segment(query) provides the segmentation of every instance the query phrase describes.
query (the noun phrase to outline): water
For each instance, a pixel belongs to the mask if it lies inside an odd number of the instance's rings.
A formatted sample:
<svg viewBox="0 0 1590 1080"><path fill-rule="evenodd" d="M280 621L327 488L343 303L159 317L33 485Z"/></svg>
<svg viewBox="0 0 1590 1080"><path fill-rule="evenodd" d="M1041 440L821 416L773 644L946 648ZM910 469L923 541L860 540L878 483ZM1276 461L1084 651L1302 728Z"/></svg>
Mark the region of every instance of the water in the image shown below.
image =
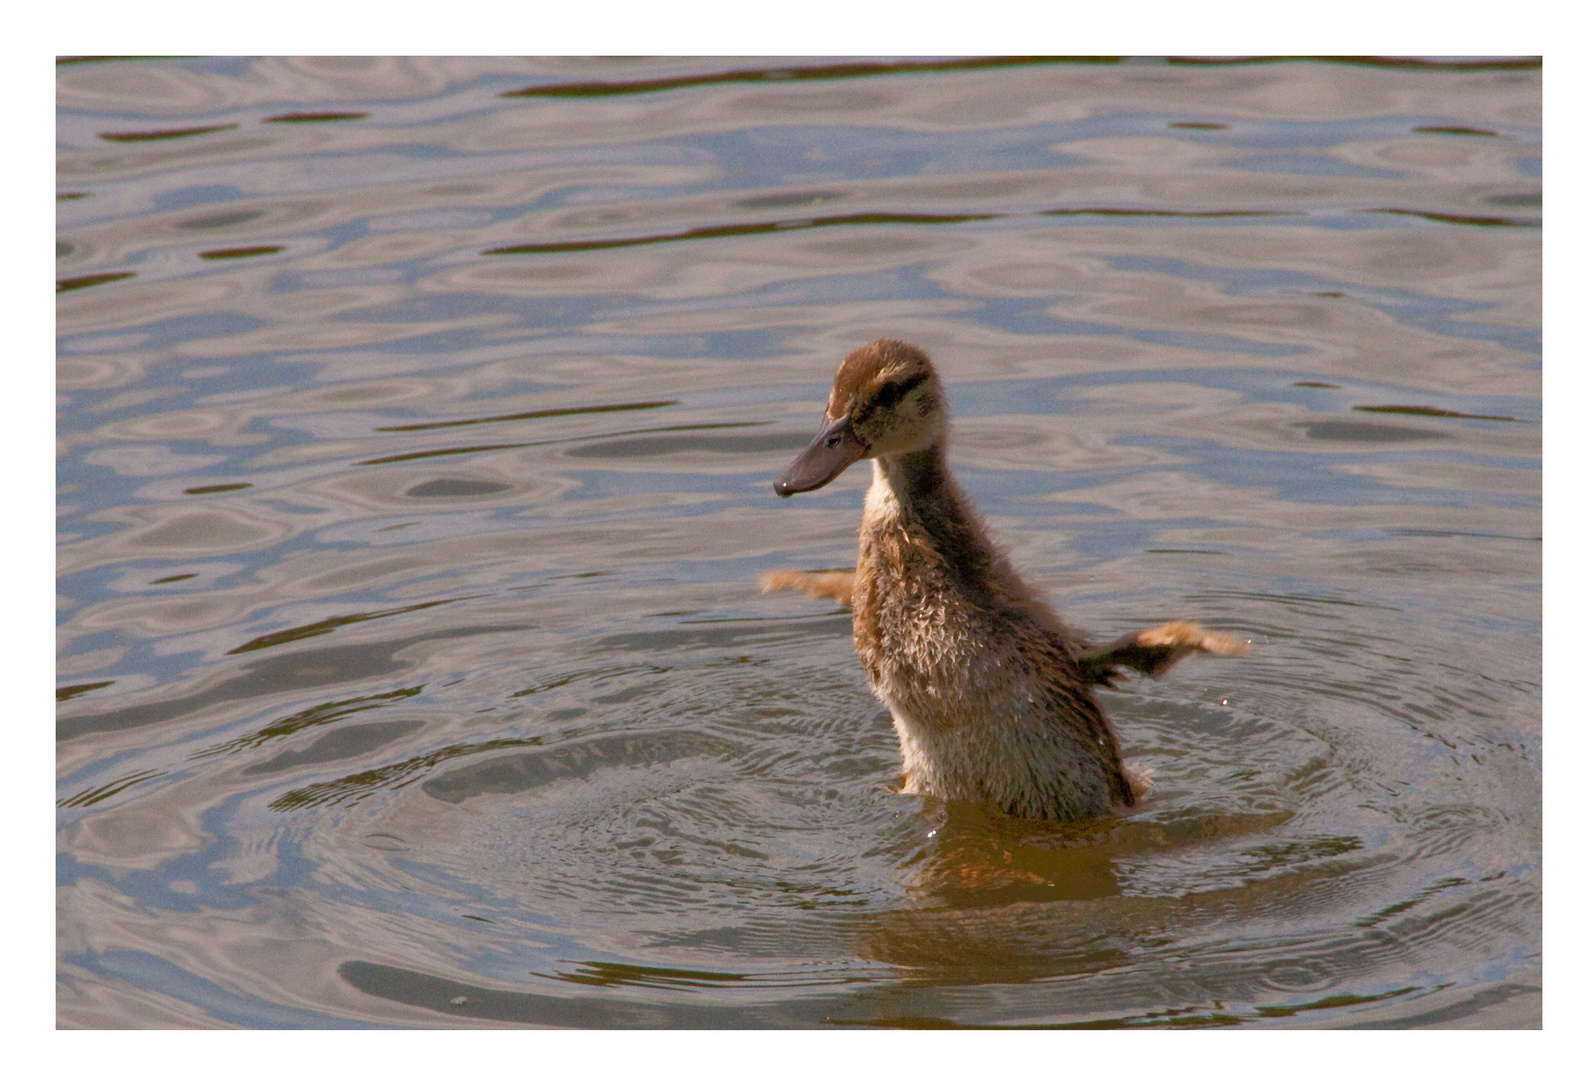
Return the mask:
<svg viewBox="0 0 1590 1080"><path fill-rule="evenodd" d="M58 1022L64 1026L1539 1025L1541 948L1540 69L1528 64L945 64L779 73L753 60L223 60L77 62L59 67ZM850 649L848 615L824 603L756 591L759 572L852 561L866 471L784 502L770 482L812 434L837 361L879 335L921 344L940 364L956 418L951 464L1021 568L1097 640L1180 616L1254 640L1248 657L1200 660L1100 696L1129 756L1157 770L1154 795L1120 819L1062 827L896 794L898 747Z"/></svg>

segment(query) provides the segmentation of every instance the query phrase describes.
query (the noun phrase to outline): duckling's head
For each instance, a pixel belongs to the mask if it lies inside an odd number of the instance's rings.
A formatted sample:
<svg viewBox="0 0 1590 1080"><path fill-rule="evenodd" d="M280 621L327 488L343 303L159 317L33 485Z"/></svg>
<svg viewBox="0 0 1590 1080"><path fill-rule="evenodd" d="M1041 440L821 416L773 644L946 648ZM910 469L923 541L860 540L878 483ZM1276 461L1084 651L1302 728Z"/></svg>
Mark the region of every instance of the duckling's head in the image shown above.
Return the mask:
<svg viewBox="0 0 1590 1080"><path fill-rule="evenodd" d="M949 423L941 383L929 358L918 348L900 341L881 339L850 353L838 370L825 415L825 426L813 442L775 482L775 491L782 497L823 487L860 458L879 458L926 449L943 439Z"/></svg>

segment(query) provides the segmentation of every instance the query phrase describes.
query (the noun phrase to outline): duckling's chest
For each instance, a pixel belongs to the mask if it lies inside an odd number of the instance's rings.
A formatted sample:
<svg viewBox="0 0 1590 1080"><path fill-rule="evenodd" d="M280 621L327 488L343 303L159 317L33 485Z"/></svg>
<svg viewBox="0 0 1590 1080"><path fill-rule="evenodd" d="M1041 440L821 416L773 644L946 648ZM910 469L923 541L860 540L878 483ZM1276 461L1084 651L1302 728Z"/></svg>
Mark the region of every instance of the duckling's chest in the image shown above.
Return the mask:
<svg viewBox="0 0 1590 1080"><path fill-rule="evenodd" d="M875 690L888 701L926 719L937 716L945 720L985 710L988 698L1011 692L1014 681L1021 681L1020 640L977 595L974 584L963 581L923 532L902 525L897 518L871 515L861 534L853 600L855 648Z"/></svg>

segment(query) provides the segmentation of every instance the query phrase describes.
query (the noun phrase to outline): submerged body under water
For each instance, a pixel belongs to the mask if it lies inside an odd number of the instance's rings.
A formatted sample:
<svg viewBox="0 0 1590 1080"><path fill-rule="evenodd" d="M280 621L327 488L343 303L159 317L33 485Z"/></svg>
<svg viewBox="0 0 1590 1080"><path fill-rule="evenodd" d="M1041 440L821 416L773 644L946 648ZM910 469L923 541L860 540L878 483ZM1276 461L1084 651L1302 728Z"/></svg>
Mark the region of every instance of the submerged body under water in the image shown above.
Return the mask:
<svg viewBox="0 0 1590 1080"><path fill-rule="evenodd" d="M774 66L706 60L383 60L67 62L58 75L58 1021L61 1026L1539 1026L1541 945L1540 74L1538 63L942 63ZM757 590L766 571L854 567L865 476L782 503L766 484L808 442L838 356L885 335L920 343L938 362L955 425L947 460L1028 583L1099 646L1164 619L1196 619L1253 647L1096 692L1127 760L1154 770L1153 791L1114 815L1054 823L903 790L899 739L854 654L847 609Z"/></svg>

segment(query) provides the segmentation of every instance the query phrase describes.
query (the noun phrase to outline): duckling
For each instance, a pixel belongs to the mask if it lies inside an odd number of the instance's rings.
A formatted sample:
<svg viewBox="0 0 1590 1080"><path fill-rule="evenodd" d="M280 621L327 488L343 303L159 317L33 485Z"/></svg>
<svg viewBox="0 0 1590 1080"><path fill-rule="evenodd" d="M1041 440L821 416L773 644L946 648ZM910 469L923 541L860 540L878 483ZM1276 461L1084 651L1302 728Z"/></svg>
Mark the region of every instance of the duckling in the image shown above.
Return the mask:
<svg viewBox="0 0 1590 1080"><path fill-rule="evenodd" d="M912 345L884 338L850 353L838 370L819 435L773 484L780 497L822 488L860 458L872 460L873 479L866 498L855 571L778 571L762 577L764 590L790 588L852 608L854 645L874 692L889 709L901 747L905 791L959 801L992 802L1011 815L1059 820L1095 817L1135 805L1148 781L1124 767L1117 738L1094 698L1093 686L1113 686L1126 667L1157 676L1189 652L1236 653L1245 650L1236 640L1181 620L1126 636L1100 652L1085 653L1080 637L1025 583L989 536L947 465L948 412L943 385L928 355Z"/></svg>

